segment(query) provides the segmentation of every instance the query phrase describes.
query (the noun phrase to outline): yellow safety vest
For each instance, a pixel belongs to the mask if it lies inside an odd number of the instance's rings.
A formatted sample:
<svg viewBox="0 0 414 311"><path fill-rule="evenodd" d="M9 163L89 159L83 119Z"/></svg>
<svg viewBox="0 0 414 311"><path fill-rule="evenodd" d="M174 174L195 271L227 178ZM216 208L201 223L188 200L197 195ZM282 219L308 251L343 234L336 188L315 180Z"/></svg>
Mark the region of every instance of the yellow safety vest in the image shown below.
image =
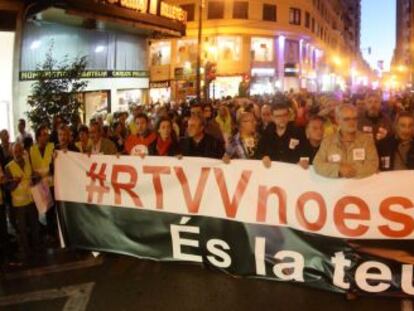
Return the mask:
<svg viewBox="0 0 414 311"><path fill-rule="evenodd" d="M22 178L22 179L18 186L11 192L12 200L13 207L21 207L26 206L33 202L33 200L30 187L31 183L32 169L30 163L28 159L24 158L25 165L23 171L21 168L14 160L9 163L6 167L13 178Z"/></svg>
<svg viewBox="0 0 414 311"><path fill-rule="evenodd" d="M43 178L47 178L49 186L52 187L53 185L53 178L50 174L50 166L53 160L54 147L54 143L47 143L43 157L42 157L38 144L34 145L30 148L30 154L31 162L33 169L33 171L40 175Z"/></svg>

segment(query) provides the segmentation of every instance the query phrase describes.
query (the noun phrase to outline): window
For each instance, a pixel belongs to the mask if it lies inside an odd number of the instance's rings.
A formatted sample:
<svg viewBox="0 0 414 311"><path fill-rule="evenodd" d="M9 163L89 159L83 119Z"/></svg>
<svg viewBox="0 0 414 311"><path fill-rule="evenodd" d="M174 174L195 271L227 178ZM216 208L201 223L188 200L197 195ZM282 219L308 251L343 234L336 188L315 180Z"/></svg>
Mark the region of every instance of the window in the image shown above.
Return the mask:
<svg viewBox="0 0 414 311"><path fill-rule="evenodd" d="M248 19L248 11L249 7L248 2L244 1L236 1L234 2L233 11L233 18L236 19Z"/></svg>
<svg viewBox="0 0 414 311"><path fill-rule="evenodd" d="M290 8L289 21L290 24L297 25L301 25L301 10L296 8Z"/></svg>
<svg viewBox="0 0 414 311"><path fill-rule="evenodd" d="M190 22L195 20L195 5L193 4L186 4L181 6L183 10L187 12L187 21Z"/></svg>
<svg viewBox="0 0 414 311"><path fill-rule="evenodd" d="M310 28L310 14L311 13L307 12L305 14L305 26L306 28Z"/></svg>
<svg viewBox="0 0 414 311"><path fill-rule="evenodd" d="M209 1L208 5L208 9L207 18L210 19L223 19L224 17L224 2L222 1Z"/></svg>
<svg viewBox="0 0 414 311"><path fill-rule="evenodd" d="M257 62L269 62L273 61L273 46L274 42L272 38L253 37L251 40L252 59Z"/></svg>
<svg viewBox="0 0 414 311"><path fill-rule="evenodd" d="M266 21L277 21L277 9L276 5L268 4L264 4L263 9L263 20Z"/></svg>
<svg viewBox="0 0 414 311"><path fill-rule="evenodd" d="M311 25L311 30L314 34L315 32L315 18L312 18L311 22L312 20Z"/></svg>

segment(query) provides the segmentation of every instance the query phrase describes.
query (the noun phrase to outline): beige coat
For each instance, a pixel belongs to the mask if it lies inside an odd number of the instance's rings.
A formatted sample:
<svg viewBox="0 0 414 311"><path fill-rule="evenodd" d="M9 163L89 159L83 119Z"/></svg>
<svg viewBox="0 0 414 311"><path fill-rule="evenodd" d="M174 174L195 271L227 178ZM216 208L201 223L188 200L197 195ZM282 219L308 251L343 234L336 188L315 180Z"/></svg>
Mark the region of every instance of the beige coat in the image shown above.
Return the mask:
<svg viewBox="0 0 414 311"><path fill-rule="evenodd" d="M356 178L363 178L375 174L378 170L379 161L377 152L374 141L371 135L358 132L354 141L347 146L342 142L340 133L339 131L328 136L323 140L320 148L315 158L313 163L315 171L320 175L333 178L338 178L340 165L342 163L348 163L353 165L357 172Z"/></svg>

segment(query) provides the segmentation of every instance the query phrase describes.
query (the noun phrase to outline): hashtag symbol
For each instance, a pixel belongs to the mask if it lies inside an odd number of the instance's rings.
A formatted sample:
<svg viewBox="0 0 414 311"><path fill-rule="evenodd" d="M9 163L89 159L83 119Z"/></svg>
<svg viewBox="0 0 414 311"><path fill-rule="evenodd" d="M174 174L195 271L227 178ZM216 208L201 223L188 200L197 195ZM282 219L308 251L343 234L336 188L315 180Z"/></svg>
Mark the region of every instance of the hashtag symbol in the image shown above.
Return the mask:
<svg viewBox="0 0 414 311"><path fill-rule="evenodd" d="M106 170L107 164L101 164L98 174L97 171L98 164L96 162L91 165L90 169L87 173L87 175L90 179L90 184L86 186L86 190L88 194L88 203L92 203L95 192L98 197L97 203L102 203L103 199L103 195L109 192L109 187L105 186L106 176Z"/></svg>

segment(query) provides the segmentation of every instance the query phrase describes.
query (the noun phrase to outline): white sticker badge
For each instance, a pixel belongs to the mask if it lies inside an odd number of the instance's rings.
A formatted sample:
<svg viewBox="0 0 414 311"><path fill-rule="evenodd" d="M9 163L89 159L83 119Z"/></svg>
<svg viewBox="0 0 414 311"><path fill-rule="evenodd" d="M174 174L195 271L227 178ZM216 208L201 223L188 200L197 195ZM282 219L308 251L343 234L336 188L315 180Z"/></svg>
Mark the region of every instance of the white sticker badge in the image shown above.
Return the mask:
<svg viewBox="0 0 414 311"><path fill-rule="evenodd" d="M365 149L363 148L355 148L357 149L353 149L353 160L356 161L364 161L366 156L365 151Z"/></svg>
<svg viewBox="0 0 414 311"><path fill-rule="evenodd" d="M301 142L297 139L292 139L294 138L290 139L289 148L289 149L294 150L299 144Z"/></svg>
<svg viewBox="0 0 414 311"><path fill-rule="evenodd" d="M341 160L341 155L339 154L333 154L329 156L329 162L335 163L339 163Z"/></svg>

